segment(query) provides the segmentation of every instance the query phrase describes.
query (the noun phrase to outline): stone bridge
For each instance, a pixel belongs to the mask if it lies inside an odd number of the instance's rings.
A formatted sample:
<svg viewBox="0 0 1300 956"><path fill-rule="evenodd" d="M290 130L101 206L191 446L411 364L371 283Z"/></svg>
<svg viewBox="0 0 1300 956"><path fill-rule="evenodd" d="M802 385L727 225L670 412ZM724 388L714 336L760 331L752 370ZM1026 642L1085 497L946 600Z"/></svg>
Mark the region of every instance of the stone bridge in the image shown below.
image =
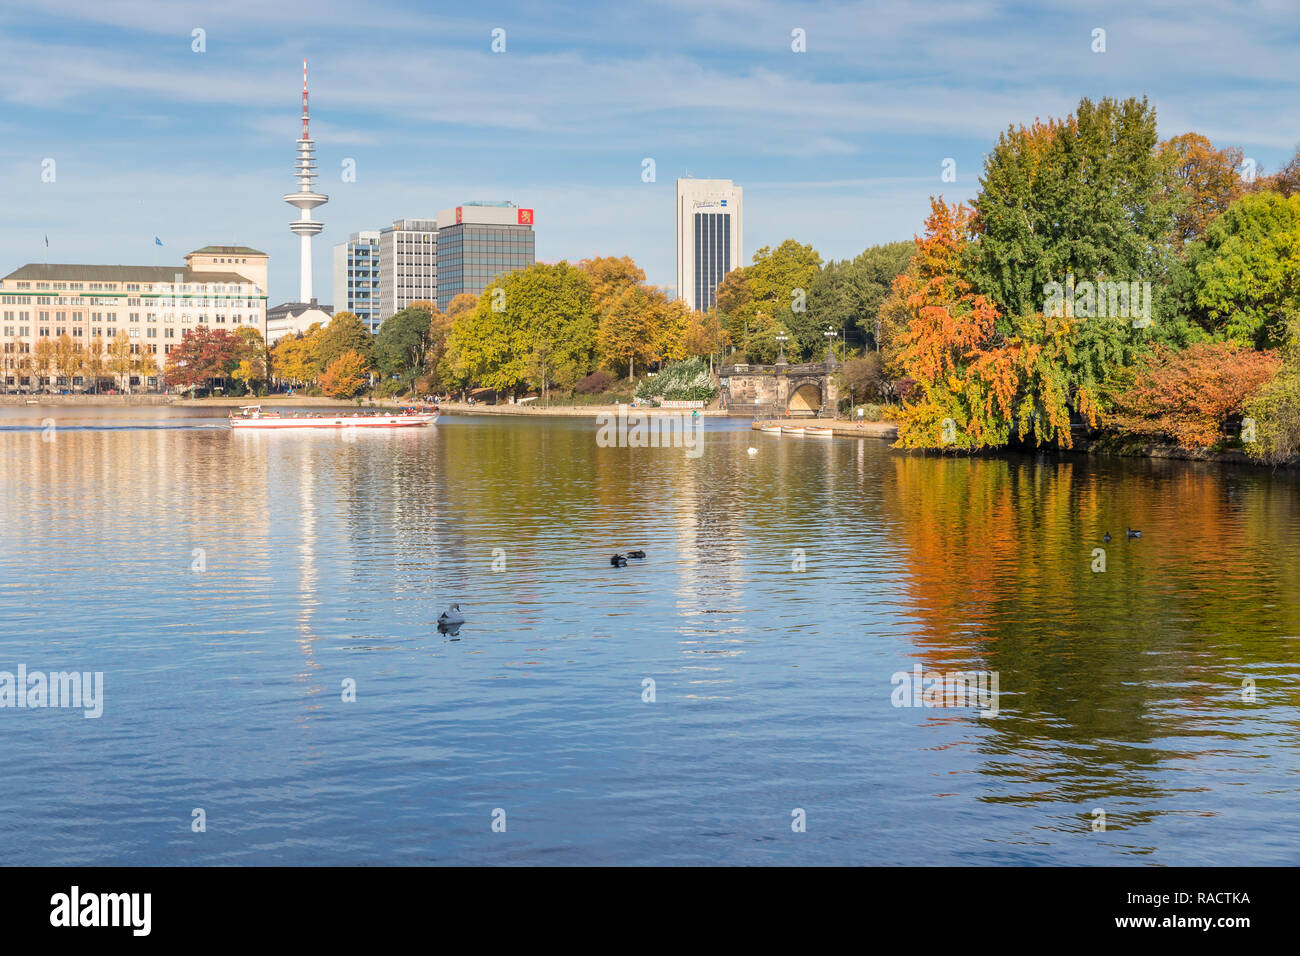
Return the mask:
<svg viewBox="0 0 1300 956"><path fill-rule="evenodd" d="M718 373L726 406L732 414L743 414L755 417L834 417L838 405L839 389L836 377L840 364L831 354L826 361L819 363L788 364L781 357L775 365L736 364L720 367Z"/></svg>

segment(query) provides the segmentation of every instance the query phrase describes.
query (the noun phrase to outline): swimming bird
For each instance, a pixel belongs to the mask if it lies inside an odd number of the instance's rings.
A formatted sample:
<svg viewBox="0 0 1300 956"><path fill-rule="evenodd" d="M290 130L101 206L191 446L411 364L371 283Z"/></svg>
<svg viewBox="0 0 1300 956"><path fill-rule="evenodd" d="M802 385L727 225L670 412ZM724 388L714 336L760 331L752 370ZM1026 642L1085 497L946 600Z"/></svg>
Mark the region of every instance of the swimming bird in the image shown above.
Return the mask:
<svg viewBox="0 0 1300 956"><path fill-rule="evenodd" d="M622 567L627 565L627 559L621 553L615 553L610 559L611 566Z"/></svg>
<svg viewBox="0 0 1300 956"><path fill-rule="evenodd" d="M1107 543L1111 541L1112 537L1108 531L1103 535L1103 541Z"/></svg>
<svg viewBox="0 0 1300 956"><path fill-rule="evenodd" d="M1131 528L1127 528L1127 538L1141 538L1143 533L1141 530L1136 530Z"/></svg>
<svg viewBox="0 0 1300 956"><path fill-rule="evenodd" d="M747 450L748 455L753 456L757 455L757 449L753 447L749 447Z"/></svg>
<svg viewBox="0 0 1300 956"><path fill-rule="evenodd" d="M645 552L642 550L635 550L627 552L627 558L632 558L641 559L646 557Z"/></svg>
<svg viewBox="0 0 1300 956"><path fill-rule="evenodd" d="M448 609L441 614L438 620L438 624L444 626L460 625L464 623L465 619L460 610L459 604L452 604Z"/></svg>

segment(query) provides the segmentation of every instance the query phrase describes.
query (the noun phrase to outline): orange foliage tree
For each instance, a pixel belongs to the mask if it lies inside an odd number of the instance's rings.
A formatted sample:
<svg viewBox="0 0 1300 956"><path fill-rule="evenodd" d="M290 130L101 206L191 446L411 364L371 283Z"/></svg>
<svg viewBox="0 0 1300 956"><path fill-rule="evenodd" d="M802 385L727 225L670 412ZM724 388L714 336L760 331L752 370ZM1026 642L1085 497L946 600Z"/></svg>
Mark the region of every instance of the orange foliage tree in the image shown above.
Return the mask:
<svg viewBox="0 0 1300 956"><path fill-rule="evenodd" d="M1208 448L1217 444L1225 437L1223 426L1230 417L1239 414L1250 395L1273 377L1280 365L1278 353L1244 350L1231 343L1198 343L1180 351L1164 348L1156 350L1135 368L1132 382L1115 397L1115 410L1108 418L1108 423L1132 434L1156 440L1167 438L1179 445L1192 448Z"/></svg>
<svg viewBox="0 0 1300 956"><path fill-rule="evenodd" d="M346 350L330 364L320 378L320 385L325 394L334 398L351 398L358 394L368 381L368 359L356 350Z"/></svg>

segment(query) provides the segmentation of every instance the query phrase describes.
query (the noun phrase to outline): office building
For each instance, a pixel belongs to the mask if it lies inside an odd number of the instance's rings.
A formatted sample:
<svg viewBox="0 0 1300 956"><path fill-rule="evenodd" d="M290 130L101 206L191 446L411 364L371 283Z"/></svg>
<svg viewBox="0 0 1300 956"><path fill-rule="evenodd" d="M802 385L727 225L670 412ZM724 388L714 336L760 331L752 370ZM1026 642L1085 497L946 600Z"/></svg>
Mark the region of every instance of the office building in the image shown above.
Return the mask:
<svg viewBox="0 0 1300 956"><path fill-rule="evenodd" d="M359 316L370 331L377 332L380 324L380 263L379 248L380 234L377 230L352 233L347 242L336 244L333 250L333 286L334 306L341 311L349 311Z"/></svg>
<svg viewBox="0 0 1300 956"><path fill-rule="evenodd" d="M436 246L437 242L437 225L434 219L400 219L379 232L379 323L416 301L435 301L437 286Z"/></svg>
<svg viewBox="0 0 1300 956"><path fill-rule="evenodd" d="M535 262L534 211L506 202L489 203L472 202L441 212L438 218L436 303L444 312L453 298L462 293L480 294L497 275L525 269Z"/></svg>
<svg viewBox="0 0 1300 956"><path fill-rule="evenodd" d="M729 271L744 265L742 249L743 203L742 188L726 180L678 179L677 185L676 219L677 239L677 294L691 310L706 311L716 303L716 288Z"/></svg>

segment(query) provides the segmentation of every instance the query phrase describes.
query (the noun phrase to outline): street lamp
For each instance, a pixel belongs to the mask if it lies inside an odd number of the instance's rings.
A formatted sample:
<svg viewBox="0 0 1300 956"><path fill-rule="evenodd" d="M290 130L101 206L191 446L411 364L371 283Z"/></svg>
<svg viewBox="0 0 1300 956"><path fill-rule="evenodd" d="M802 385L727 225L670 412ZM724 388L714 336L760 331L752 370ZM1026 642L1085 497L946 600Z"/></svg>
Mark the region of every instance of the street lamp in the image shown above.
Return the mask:
<svg viewBox="0 0 1300 956"><path fill-rule="evenodd" d="M784 343L789 339L785 332L782 330L777 333L776 338L779 348L779 352L777 360L777 364L786 364L786 359L784 352Z"/></svg>
<svg viewBox="0 0 1300 956"><path fill-rule="evenodd" d="M832 327L828 326L823 334L828 343L828 361L833 355L833 339L837 334Z"/></svg>

